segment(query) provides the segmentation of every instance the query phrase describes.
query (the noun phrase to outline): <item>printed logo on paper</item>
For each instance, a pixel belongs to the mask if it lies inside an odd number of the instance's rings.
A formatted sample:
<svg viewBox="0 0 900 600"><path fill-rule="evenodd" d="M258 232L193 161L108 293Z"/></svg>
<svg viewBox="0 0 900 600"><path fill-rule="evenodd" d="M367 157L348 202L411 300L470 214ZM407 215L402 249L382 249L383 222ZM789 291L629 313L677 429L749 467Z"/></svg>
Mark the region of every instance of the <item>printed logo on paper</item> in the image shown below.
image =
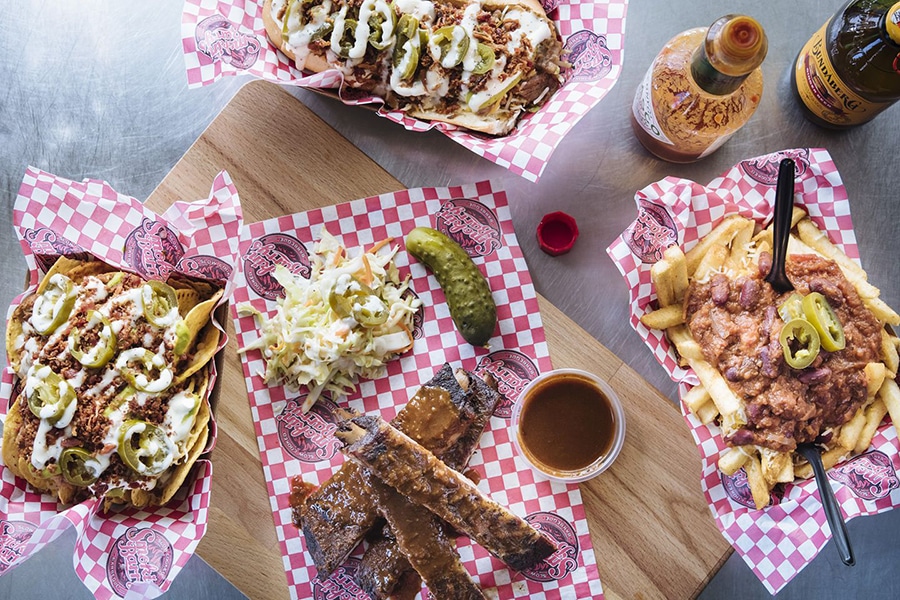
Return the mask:
<svg viewBox="0 0 900 600"><path fill-rule="evenodd" d="M302 406L305 396L289 400L282 413L276 417L278 436L282 446L288 454L303 462L312 463L330 459L337 454L340 444L334 434L337 429L337 418L334 413L339 407L327 398L321 397L306 414L302 414Z"/></svg>
<svg viewBox="0 0 900 600"><path fill-rule="evenodd" d="M502 247L499 222L493 211L480 202L470 199L460 198L445 201L436 214L436 228L458 243L472 257L489 255Z"/></svg>
<svg viewBox="0 0 900 600"><path fill-rule="evenodd" d="M561 0L541 0L541 4L545 11L548 15L559 6Z"/></svg>
<svg viewBox="0 0 900 600"><path fill-rule="evenodd" d="M780 161L788 157L795 161L795 176L799 180L809 167L809 149L804 148L775 153L749 160L745 160L739 163L739 167L752 179L765 185L775 186L777 182Z"/></svg>
<svg viewBox="0 0 900 600"><path fill-rule="evenodd" d="M419 307L413 316L413 327L411 332L414 340L420 339L424 338L424 323L425 307L423 302ZM406 288L401 296L404 300L410 297L418 299L418 295L410 288Z"/></svg>
<svg viewBox="0 0 900 600"><path fill-rule="evenodd" d="M124 246L124 260L146 278L153 279L166 280L184 254L184 250L175 232L164 224L150 219L144 218L141 225L133 230L126 238Z"/></svg>
<svg viewBox="0 0 900 600"><path fill-rule="evenodd" d="M176 267L177 271L196 277L219 283L224 283L229 279L232 273L232 267L226 262L216 257L207 255L192 255L194 256L185 257L180 260Z"/></svg>
<svg viewBox="0 0 900 600"><path fill-rule="evenodd" d="M195 31L196 49L214 61L221 61L238 69L246 70L257 61L261 46L259 40L253 35L241 33L235 24L221 15L216 14L205 19L198 24Z"/></svg>
<svg viewBox="0 0 900 600"><path fill-rule="evenodd" d="M574 527L567 521L555 513L547 512L539 512L526 516L525 520L556 545L556 551L540 563L522 572L528 579L540 582L547 582L563 579L578 568L579 543Z"/></svg>
<svg viewBox="0 0 900 600"><path fill-rule="evenodd" d="M606 37L587 30L581 30L569 36L564 43L564 47L567 52L566 58L572 66L566 72L568 81L597 81L602 79L612 71L612 55L607 46Z"/></svg>
<svg viewBox="0 0 900 600"><path fill-rule="evenodd" d="M325 581L313 580L313 600L370 600L369 596L355 583L355 576L360 564L360 558L350 557L340 566Z"/></svg>
<svg viewBox="0 0 900 600"><path fill-rule="evenodd" d="M25 548L33 533L37 529L36 525L25 521L16 521L0 520L0 576L14 565L23 555Z"/></svg>
<svg viewBox="0 0 900 600"><path fill-rule="evenodd" d="M107 563L107 577L115 593L124 597L130 588L138 584L152 584L159 587L166 581L173 562L173 548L164 535L150 528L129 527L127 531L115 541Z"/></svg>
<svg viewBox="0 0 900 600"><path fill-rule="evenodd" d="M722 483L727 495L734 501L748 508L756 509L745 470L743 468L730 476L719 472ZM780 503L783 493L783 486L777 485L770 493L770 503L766 506L772 506Z"/></svg>
<svg viewBox="0 0 900 600"><path fill-rule="evenodd" d="M73 259L87 258L90 254L78 245L60 236L52 229L40 227L36 229L25 228L24 237L36 259L38 265L45 273L53 265L59 256L66 256Z"/></svg>
<svg viewBox="0 0 900 600"><path fill-rule="evenodd" d="M626 231L624 235L625 241L634 254L644 262L650 264L658 262L661 258L665 249L677 242L677 229L674 220L665 207L640 197L637 202L638 206L638 216Z"/></svg>
<svg viewBox="0 0 900 600"><path fill-rule="evenodd" d="M279 233L273 233L254 240L244 256L244 270L248 284L255 293L264 298L274 300L283 295L284 291L282 287L274 278L273 274L277 265L282 265L292 273L308 279L311 275L311 268L309 260L309 254L303 243L293 236Z"/></svg>
<svg viewBox="0 0 900 600"><path fill-rule="evenodd" d="M900 488L900 480L888 456L880 451L872 451L853 458L842 465L833 469L829 473L830 478L846 485L860 498L866 500L874 500L886 497L895 489Z"/></svg>
<svg viewBox="0 0 900 600"><path fill-rule="evenodd" d="M505 418L511 418L513 405L526 385L532 380L538 376L539 372L534 362L529 357L522 353L514 350L500 350L489 354L482 358L475 370L476 374L483 376L489 374L495 379L500 397L493 414L498 417Z"/></svg>

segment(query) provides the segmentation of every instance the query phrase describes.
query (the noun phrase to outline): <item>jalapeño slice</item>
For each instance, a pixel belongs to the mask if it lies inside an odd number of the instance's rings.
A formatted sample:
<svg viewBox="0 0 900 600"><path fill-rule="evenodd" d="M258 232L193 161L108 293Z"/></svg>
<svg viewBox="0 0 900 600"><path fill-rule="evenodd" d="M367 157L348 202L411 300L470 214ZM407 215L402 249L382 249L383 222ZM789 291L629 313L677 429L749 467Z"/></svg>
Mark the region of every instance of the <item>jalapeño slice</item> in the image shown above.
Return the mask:
<svg viewBox="0 0 900 600"><path fill-rule="evenodd" d="M29 409L37 418L45 419L53 425L58 423L72 403L76 401L76 396L74 388L58 374L52 371L46 366L41 366L36 369L37 376L41 379L40 384L32 390L27 399Z"/></svg>
<svg viewBox="0 0 900 600"><path fill-rule="evenodd" d="M846 342L843 328L841 323L825 296L818 292L812 292L803 298L802 307L804 316L812 325L820 337L821 345L826 351L833 352L845 348Z"/></svg>
<svg viewBox="0 0 900 600"><path fill-rule="evenodd" d="M85 448L78 447L64 449L61 453L58 461L60 470L65 480L72 485L79 487L85 487L96 481L97 477L93 470L88 467L87 461L93 458L91 454Z"/></svg>
<svg viewBox="0 0 900 600"><path fill-rule="evenodd" d="M377 50L384 50L389 46L393 38L397 23L397 18L394 12L388 7L386 11L376 4L375 8L370 15L367 20L370 30L368 38L368 43Z"/></svg>
<svg viewBox="0 0 900 600"><path fill-rule="evenodd" d="M421 39L418 32L419 22L417 18L408 14L403 14L400 18L397 25L397 37L392 60L392 64L395 69L399 69L399 76L402 81L411 78L418 67L421 44Z"/></svg>
<svg viewBox="0 0 900 600"><path fill-rule="evenodd" d="M809 366L819 354L820 344L819 336L814 327L807 320L800 318L791 320L783 326L780 336L780 342L783 349L786 363L793 368L802 369Z"/></svg>
<svg viewBox="0 0 900 600"><path fill-rule="evenodd" d="M126 465L131 469L141 475L158 475L168 468L172 461L172 455L167 437L161 428L155 425L139 419L129 419L120 427L118 454Z"/></svg>
<svg viewBox="0 0 900 600"><path fill-rule="evenodd" d="M98 341L93 347L85 349L82 343L82 331L74 327L69 337L68 347L71 354L84 366L90 368L98 368L104 366L112 357L116 349L117 337L113 330L109 319L97 311L91 309L87 315L88 320L85 329L98 329Z"/></svg>
<svg viewBox="0 0 900 600"><path fill-rule="evenodd" d="M432 55L444 68L451 68L456 66L462 62L469 48L469 39L468 34L462 26L456 25L451 26L447 26L437 29L431 37L430 44Z"/></svg>
<svg viewBox="0 0 900 600"><path fill-rule="evenodd" d="M50 279L45 289L35 300L31 322L37 332L41 335L48 335L54 331L67 320L76 299L73 281L64 275L56 272Z"/></svg>
<svg viewBox="0 0 900 600"><path fill-rule="evenodd" d="M175 291L171 286L159 281L151 280L144 284L141 290L141 295L144 315L149 322L158 327L166 327L174 323L178 315L178 303Z"/></svg>
<svg viewBox="0 0 900 600"><path fill-rule="evenodd" d="M116 367L128 383L137 390L152 393L160 393L170 386L174 378L172 370L165 362L163 357L144 348L133 348L125 351L120 354L116 362ZM152 376L154 372L158 372L156 376Z"/></svg>

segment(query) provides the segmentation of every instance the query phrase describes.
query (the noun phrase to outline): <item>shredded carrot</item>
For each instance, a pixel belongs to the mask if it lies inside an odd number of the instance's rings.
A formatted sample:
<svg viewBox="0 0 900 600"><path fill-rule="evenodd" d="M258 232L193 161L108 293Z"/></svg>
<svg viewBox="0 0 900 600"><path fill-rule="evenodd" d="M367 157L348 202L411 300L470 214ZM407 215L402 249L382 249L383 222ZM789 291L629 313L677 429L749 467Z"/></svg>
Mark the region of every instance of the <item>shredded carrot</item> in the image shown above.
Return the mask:
<svg viewBox="0 0 900 600"><path fill-rule="evenodd" d="M371 267L366 254L362 254L362 260L365 271L364 276L359 279L367 286L372 285L374 278Z"/></svg>
<svg viewBox="0 0 900 600"><path fill-rule="evenodd" d="M336 266L339 264L344 252L344 248L341 246L339 246L334 255L333 261L333 265Z"/></svg>
<svg viewBox="0 0 900 600"><path fill-rule="evenodd" d="M414 338L412 333L408 327L404 323L400 322L402 323L398 323L399 327L404 330L407 334L410 341L408 345L401 349L397 352L398 354L406 352L411 349L414 345Z"/></svg>
<svg viewBox="0 0 900 600"><path fill-rule="evenodd" d="M367 252L374 254L383 247L393 241L393 237L388 237L380 241L375 243Z"/></svg>

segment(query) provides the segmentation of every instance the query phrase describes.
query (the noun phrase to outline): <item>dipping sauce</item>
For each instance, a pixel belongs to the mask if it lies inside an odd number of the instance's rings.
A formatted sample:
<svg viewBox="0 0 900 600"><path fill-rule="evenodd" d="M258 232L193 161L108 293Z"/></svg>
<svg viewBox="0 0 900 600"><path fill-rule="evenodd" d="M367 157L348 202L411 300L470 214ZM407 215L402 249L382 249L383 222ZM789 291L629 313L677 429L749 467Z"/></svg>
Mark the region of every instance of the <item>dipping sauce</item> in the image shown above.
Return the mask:
<svg viewBox="0 0 900 600"><path fill-rule="evenodd" d="M566 479L583 479L608 466L600 464L612 451L618 452L624 432L620 407L610 399L611 392L604 392L596 378L587 373L574 370L561 370L542 375L523 390L517 417L517 433L519 446L526 459L545 474Z"/></svg>

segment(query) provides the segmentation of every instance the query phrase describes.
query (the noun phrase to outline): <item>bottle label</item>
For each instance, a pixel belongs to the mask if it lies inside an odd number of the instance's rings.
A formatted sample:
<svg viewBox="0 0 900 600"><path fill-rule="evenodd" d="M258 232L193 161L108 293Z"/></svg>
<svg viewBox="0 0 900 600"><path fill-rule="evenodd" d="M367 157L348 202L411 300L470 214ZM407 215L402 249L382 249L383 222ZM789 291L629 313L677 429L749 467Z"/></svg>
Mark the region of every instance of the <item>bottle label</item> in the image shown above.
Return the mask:
<svg viewBox="0 0 900 600"><path fill-rule="evenodd" d="M661 142L667 144L674 146L674 143L663 133L654 111L652 99L652 79L653 67L652 63L643 80L637 89L633 103L633 114L636 121L648 135Z"/></svg>
<svg viewBox="0 0 900 600"><path fill-rule="evenodd" d="M800 52L795 67L795 79L799 96L808 109L817 116L829 123L840 126L858 125L869 120L891 103L877 103L868 101L855 93L843 82L835 71L827 52L825 40L828 22L814 34Z"/></svg>

